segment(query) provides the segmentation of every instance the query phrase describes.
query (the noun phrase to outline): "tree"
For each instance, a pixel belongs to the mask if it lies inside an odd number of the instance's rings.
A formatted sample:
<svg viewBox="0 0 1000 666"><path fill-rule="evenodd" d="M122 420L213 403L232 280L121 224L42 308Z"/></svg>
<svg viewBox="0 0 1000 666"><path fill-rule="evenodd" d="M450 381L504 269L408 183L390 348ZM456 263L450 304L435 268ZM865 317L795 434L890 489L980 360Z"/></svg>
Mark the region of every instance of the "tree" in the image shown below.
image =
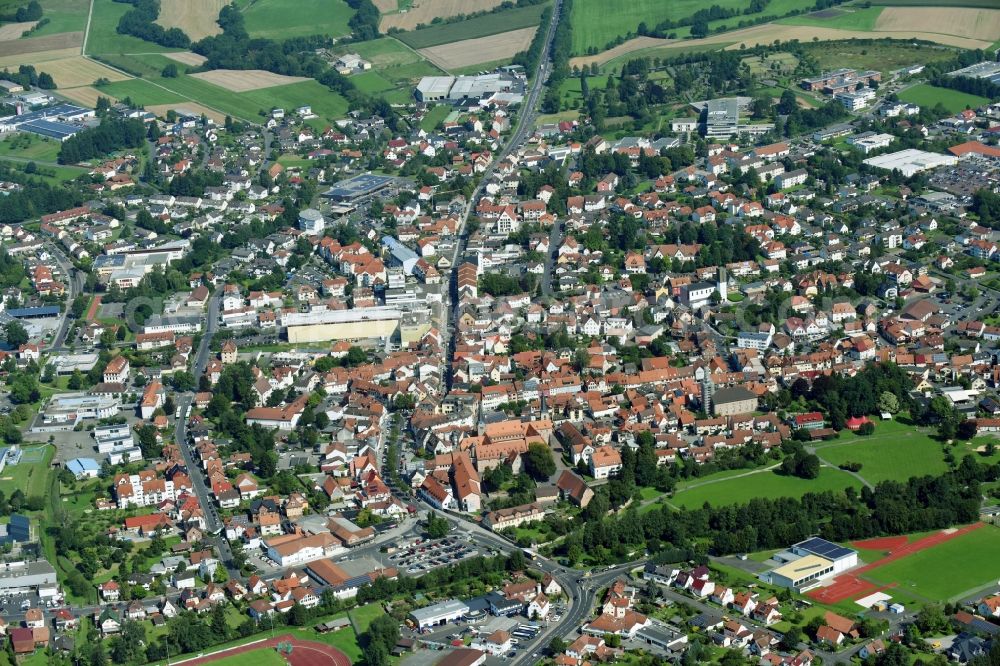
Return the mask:
<svg viewBox="0 0 1000 666"><path fill-rule="evenodd" d="M556 471L556 465L551 450L547 445L537 442L529 445L528 450L524 455L525 470L531 477L537 481L544 481L549 479Z"/></svg>
<svg viewBox="0 0 1000 666"><path fill-rule="evenodd" d="M162 70L160 75L164 78L176 78L178 75L178 69L175 63L168 63Z"/></svg>
<svg viewBox="0 0 1000 666"><path fill-rule="evenodd" d="M447 535L450 530L450 522L445 518L439 516L434 512L430 512L425 523L425 530L429 538L434 539L442 538Z"/></svg>
<svg viewBox="0 0 1000 666"><path fill-rule="evenodd" d="M896 395L889 391L884 391L879 398L879 410L886 413L895 414L899 411L899 402Z"/></svg>
<svg viewBox="0 0 1000 666"><path fill-rule="evenodd" d="M27 331L23 324L19 321L11 321L5 326L4 330L5 340L10 347L15 349L25 344L29 341L29 336Z"/></svg>

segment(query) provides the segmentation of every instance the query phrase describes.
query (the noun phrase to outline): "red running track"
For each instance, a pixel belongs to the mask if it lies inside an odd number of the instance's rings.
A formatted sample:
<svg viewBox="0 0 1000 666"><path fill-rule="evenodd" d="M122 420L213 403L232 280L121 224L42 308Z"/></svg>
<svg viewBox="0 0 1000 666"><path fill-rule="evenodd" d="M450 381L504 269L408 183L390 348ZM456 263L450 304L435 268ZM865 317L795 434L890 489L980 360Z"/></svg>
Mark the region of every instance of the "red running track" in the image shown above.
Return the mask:
<svg viewBox="0 0 1000 666"><path fill-rule="evenodd" d="M291 643L293 647L292 653L288 655L283 655L290 666L351 666L351 661L346 655L331 646L323 643L298 639L290 635L282 635L268 640L235 647L227 650L177 663L182 663L186 666L201 666L225 658L262 649L274 649L278 643Z"/></svg>
<svg viewBox="0 0 1000 666"><path fill-rule="evenodd" d="M899 536L897 537L886 537L857 541L852 542L853 547L870 550L879 550L892 551L905 545L909 542L907 536Z"/></svg>
<svg viewBox="0 0 1000 666"><path fill-rule="evenodd" d="M859 579L860 575L873 569L923 550L931 548L985 526L984 523L974 523L949 533L939 532L910 543L903 544L891 551L886 557L853 570L836 578L832 584L809 592L807 595L823 603L835 603L847 599L853 599L893 586L889 585L880 587L872 583Z"/></svg>

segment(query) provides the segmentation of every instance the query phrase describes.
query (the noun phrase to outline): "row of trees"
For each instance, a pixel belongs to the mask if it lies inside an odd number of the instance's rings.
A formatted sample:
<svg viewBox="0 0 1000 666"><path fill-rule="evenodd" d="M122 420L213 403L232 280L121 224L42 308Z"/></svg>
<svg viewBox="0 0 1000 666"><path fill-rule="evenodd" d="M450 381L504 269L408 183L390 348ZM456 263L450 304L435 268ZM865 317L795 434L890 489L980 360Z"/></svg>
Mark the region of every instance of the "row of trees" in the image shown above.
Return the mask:
<svg viewBox="0 0 1000 666"><path fill-rule="evenodd" d="M31 0L27 5L18 7L14 13L0 15L0 22L24 22L37 21L41 19L43 15L43 8L37 0Z"/></svg>
<svg viewBox="0 0 1000 666"><path fill-rule="evenodd" d="M55 89L56 86L53 79L49 73L36 71L35 67L31 65L20 65L17 71L13 72L4 67L2 74L3 78L14 82L26 88L37 87L43 89Z"/></svg>

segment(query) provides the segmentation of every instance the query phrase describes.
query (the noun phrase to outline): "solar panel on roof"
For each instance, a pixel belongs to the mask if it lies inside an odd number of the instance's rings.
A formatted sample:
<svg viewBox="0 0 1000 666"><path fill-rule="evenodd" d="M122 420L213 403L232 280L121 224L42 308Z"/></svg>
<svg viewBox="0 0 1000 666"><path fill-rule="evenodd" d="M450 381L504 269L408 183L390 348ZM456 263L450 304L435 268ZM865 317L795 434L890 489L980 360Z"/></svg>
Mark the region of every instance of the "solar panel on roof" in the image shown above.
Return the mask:
<svg viewBox="0 0 1000 666"><path fill-rule="evenodd" d="M836 560L853 554L855 551L852 550L818 537L813 537L802 542L796 545L796 548L827 559Z"/></svg>

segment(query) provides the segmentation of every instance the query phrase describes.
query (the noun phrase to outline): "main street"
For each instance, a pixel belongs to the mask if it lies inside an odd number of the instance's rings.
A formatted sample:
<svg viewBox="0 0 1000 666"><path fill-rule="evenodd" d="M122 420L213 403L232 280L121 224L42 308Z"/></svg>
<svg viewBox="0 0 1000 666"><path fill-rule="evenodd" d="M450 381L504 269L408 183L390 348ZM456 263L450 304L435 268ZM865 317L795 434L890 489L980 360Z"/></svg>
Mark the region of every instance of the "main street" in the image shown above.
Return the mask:
<svg viewBox="0 0 1000 666"><path fill-rule="evenodd" d="M67 288L66 309L62 312L60 323L51 345L50 352L64 351L64 346L70 325L69 309L75 298L84 292L85 279L83 273L75 268L60 248L53 244L51 244L52 254L68 281Z"/></svg>
<svg viewBox="0 0 1000 666"><path fill-rule="evenodd" d="M458 241L451 257L451 269L444 297L447 322L442 328L443 344L446 350L445 373L448 388L451 389L451 369L454 356L459 303L458 292L458 269L468 241L467 222L492 175L497 164L522 145L533 129L541 96L552 67L551 58L551 48L562 7L562 0L557 0L553 7L542 52L530 87L522 103L516 125L507 142L484 171L478 184L466 203L460 222L457 234Z"/></svg>

